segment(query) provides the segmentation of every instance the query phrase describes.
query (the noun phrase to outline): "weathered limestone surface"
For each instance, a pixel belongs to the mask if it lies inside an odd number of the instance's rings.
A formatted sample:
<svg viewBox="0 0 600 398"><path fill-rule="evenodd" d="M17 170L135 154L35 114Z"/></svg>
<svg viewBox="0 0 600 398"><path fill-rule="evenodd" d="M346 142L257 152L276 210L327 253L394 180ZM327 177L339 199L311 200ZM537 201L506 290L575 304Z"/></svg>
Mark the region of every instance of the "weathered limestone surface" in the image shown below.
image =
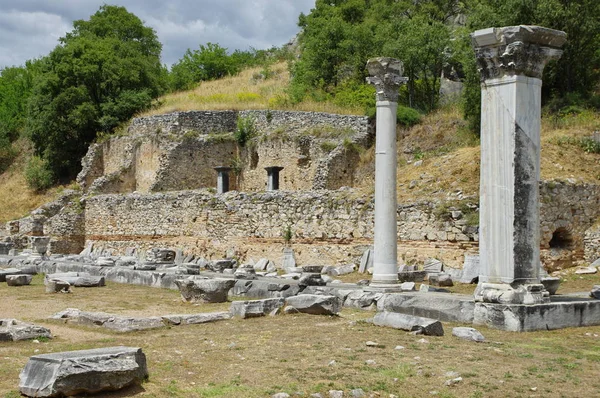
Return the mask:
<svg viewBox="0 0 600 398"><path fill-rule="evenodd" d="M539 330L559 329L561 328L600 325L600 300L586 299L575 301L571 300L565 301L558 301L543 304L527 305L480 303L475 303L474 319L473 323L503 330L519 332Z"/></svg>
<svg viewBox="0 0 600 398"><path fill-rule="evenodd" d="M301 295L289 297L285 299L286 306L290 306L301 312L316 315L336 315L341 310L342 304L341 300L335 296L330 296L307 294L301 294Z"/></svg>
<svg viewBox="0 0 600 398"><path fill-rule="evenodd" d="M386 294L378 300L377 307L377 311L397 312L421 317L432 318L447 322L452 322L471 323L473 319L474 303L472 297L468 296L430 292L425 293L417 292L412 293Z"/></svg>
<svg viewBox="0 0 600 398"><path fill-rule="evenodd" d="M31 282L33 277L32 275L28 275L24 274L22 275L7 275L6 277L6 281L8 286L21 286L30 285Z"/></svg>
<svg viewBox="0 0 600 398"><path fill-rule="evenodd" d="M229 290L235 286L236 281L232 279L182 279L174 281L180 289L181 296L184 301L191 302L218 303L227 301L228 294Z"/></svg>
<svg viewBox="0 0 600 398"><path fill-rule="evenodd" d="M52 335L49 329L39 326L31 324L14 319L0 319L0 341L14 341L34 339L42 337L45 338L52 338Z"/></svg>
<svg viewBox="0 0 600 398"><path fill-rule="evenodd" d="M140 348L128 347L121 346L88 350L65 352L32 356L20 374L19 390L22 394L32 397L57 397L81 394L91 394L103 391L117 390L135 383L141 383L148 375L145 356Z"/></svg>
<svg viewBox="0 0 600 398"><path fill-rule="evenodd" d="M230 308L231 315L243 318L248 318L264 316L284 306L285 302L285 298L273 298L271 299L267 299L247 301L233 301Z"/></svg>
<svg viewBox="0 0 600 398"><path fill-rule="evenodd" d="M436 336L443 336L444 332L443 327L440 321L433 319L427 318L392 312L378 312L373 319L373 323L378 326L383 326L410 331L415 331L425 335Z"/></svg>
<svg viewBox="0 0 600 398"><path fill-rule="evenodd" d="M566 33L536 26L513 26L478 30L471 35L482 80L480 212L480 254L481 272L479 284L488 284L488 290L494 289L491 284L512 286L529 285L540 286L540 227L539 204L541 96L542 72L546 63L552 59L558 59L562 53L560 48L566 40ZM510 297L518 303L547 301L547 295L533 288L526 288L528 295L515 294ZM494 300L497 295L490 293L481 296L484 301Z"/></svg>
<svg viewBox="0 0 600 398"><path fill-rule="evenodd" d="M73 308L69 308L53 315L50 319L63 321L66 323L71 323L92 326L99 326L119 332L128 332L161 328L167 325L179 325L198 324L230 319L232 315L228 312L202 313L196 314L171 314L162 316L142 317L136 317L122 316L100 312L88 312Z"/></svg>

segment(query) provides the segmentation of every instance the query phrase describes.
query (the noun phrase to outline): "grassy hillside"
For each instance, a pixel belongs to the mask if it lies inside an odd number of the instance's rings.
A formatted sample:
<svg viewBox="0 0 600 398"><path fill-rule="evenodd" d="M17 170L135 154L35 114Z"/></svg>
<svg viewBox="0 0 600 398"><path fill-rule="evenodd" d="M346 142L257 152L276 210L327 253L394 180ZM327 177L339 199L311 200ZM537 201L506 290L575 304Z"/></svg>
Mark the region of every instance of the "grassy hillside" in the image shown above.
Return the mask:
<svg viewBox="0 0 600 398"><path fill-rule="evenodd" d="M224 78L219 80L203 82L194 89L167 95L161 98L157 107L152 110L141 115L160 114L177 111L196 110L234 110L257 109L271 109L326 112L330 113L351 114L363 114L363 109L343 108L328 102L305 101L299 104L291 104L285 91L290 79L288 68L284 61L273 65L267 69L263 67L250 68L243 71L238 75ZM265 80L264 75L269 75Z"/></svg>
<svg viewBox="0 0 600 398"><path fill-rule="evenodd" d="M36 192L28 187L25 179L24 172L25 166L32 153L31 143L23 138L12 144L18 153L18 156L9 168L4 173L0 174L0 222L4 222L25 216L31 211L43 204L56 198L61 191L66 187L62 186L57 186L45 192Z"/></svg>
<svg viewBox="0 0 600 398"><path fill-rule="evenodd" d="M461 195L470 196L477 201L479 182L479 162L480 156L478 139L466 131L466 126L458 106L449 106L424 117L422 123L409 129L398 128L398 198L401 203L421 199L455 199ZM289 81L289 74L285 63L274 64L268 71L261 67L246 70L236 76L203 83L193 90L163 96L154 109L139 116L187 110L252 109L279 109L313 111L350 114L361 114L363 110L343 108L329 102L304 102L293 105L288 101L285 90ZM600 183L600 145L592 145L588 139L594 131L600 130L600 113L588 111L561 117L545 117L542 122L542 179L571 179L593 183ZM20 156L0 178L0 222L24 216L30 211L55 197L64 187L57 187L45 193L37 193L27 188L22 171L31 152L26 140L16 142ZM364 193L372 193L374 180L374 147L362 152L357 189ZM270 75L266 80L262 76L266 73Z"/></svg>

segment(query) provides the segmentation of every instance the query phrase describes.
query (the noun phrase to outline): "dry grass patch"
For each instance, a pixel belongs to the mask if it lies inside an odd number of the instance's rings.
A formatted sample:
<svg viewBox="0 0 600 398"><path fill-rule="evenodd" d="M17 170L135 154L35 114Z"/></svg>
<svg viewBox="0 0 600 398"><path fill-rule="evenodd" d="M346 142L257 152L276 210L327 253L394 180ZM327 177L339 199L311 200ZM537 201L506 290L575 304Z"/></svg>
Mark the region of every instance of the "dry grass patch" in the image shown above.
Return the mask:
<svg viewBox="0 0 600 398"><path fill-rule="evenodd" d="M141 346L147 355L150 378L141 388L103 396L186 397L267 397L279 391L327 394L330 389L348 390L358 388L384 396L415 397L428 396L435 390L440 397L499 397L543 396L550 397L594 396L600 387L600 337L600 327L517 334L480 328L490 343L478 344L451 337L451 324L445 324L446 337L425 337L427 343L419 342L422 337L391 329L376 327L363 321L373 313L345 310L340 318L303 315L281 316L242 320L237 319L202 325L183 326L125 334L120 334L99 328L80 327L49 322L43 320L56 311L69 307L132 315L158 315L222 310L227 304L194 306L180 302L176 291L114 284L101 288L77 289L70 295L47 295L43 292L42 279L37 277L33 286L17 288L0 285L0 299L3 303L3 315L39 323L51 328L56 335L55 339L37 344L30 342L0 343L0 396L17 396L18 374L30 356L35 354L118 345ZM445 386L449 371L457 371L464 380L451 387ZM379 342L382 348L366 347L368 340ZM376 365L367 365L366 360L374 360Z"/></svg>
<svg viewBox="0 0 600 398"><path fill-rule="evenodd" d="M238 75L226 77L218 80L202 82L192 90L165 95L158 100L158 105L154 110L140 114L143 116L169 113L177 111L202 110L235 110L258 109L273 109L320 112L347 114L364 114L361 109L344 108L329 102L316 102L308 100L298 104L291 104L286 91L290 78L287 64L283 62L274 64L270 69L273 75L267 79L257 78L264 67L256 67L243 70Z"/></svg>
<svg viewBox="0 0 600 398"><path fill-rule="evenodd" d="M63 186L57 186L45 192L37 192L29 188L26 182L24 174L25 165L33 152L30 142L24 139L20 139L13 144L18 153L17 157L10 167L4 173L0 174L0 203L0 222L4 222L26 216L30 212L43 204L54 200L65 187Z"/></svg>

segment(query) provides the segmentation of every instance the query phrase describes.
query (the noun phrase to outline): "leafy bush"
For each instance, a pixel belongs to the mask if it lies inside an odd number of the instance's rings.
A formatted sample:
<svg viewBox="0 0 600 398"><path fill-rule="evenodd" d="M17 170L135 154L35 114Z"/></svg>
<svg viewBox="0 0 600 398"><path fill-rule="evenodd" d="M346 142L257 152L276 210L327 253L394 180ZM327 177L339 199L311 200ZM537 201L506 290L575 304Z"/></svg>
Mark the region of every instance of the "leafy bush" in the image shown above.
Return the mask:
<svg viewBox="0 0 600 398"><path fill-rule="evenodd" d="M421 114L415 109L399 105L397 111L396 119L398 124L405 127L411 127L421 122ZM373 121L376 117L376 107L371 107L366 110L366 115Z"/></svg>
<svg viewBox="0 0 600 398"><path fill-rule="evenodd" d="M34 156L29 159L25 169L25 178L29 187L37 191L42 191L48 189L55 181L55 177L46 160L43 159L37 156Z"/></svg>
<svg viewBox="0 0 600 398"><path fill-rule="evenodd" d="M251 139L257 135L257 131L254 118L250 116L246 117L238 117L237 122L237 128L234 134L235 139L241 147L244 147L247 142Z"/></svg>
<svg viewBox="0 0 600 398"><path fill-rule="evenodd" d="M398 106L397 115L397 123L405 127L410 127L420 123L421 119L421 114L416 110L408 107L402 106Z"/></svg>

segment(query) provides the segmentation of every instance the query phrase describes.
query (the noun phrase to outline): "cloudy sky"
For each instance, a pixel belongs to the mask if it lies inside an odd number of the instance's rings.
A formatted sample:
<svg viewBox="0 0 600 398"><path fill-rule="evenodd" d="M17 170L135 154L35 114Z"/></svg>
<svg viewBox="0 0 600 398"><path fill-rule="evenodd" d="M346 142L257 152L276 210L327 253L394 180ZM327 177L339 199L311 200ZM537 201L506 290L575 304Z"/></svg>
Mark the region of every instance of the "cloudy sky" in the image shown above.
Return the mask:
<svg viewBox="0 0 600 398"><path fill-rule="evenodd" d="M88 19L103 3L124 6L156 31L163 46L162 61L169 65L180 59L188 48L197 49L199 45L209 42L217 43L231 51L235 49L245 50L251 48L264 49L285 44L298 32L297 22L300 12L308 13L315 4L315 0L96 0L0 0L0 68L23 64L26 60L46 55L58 44L58 39L72 29L72 21L79 19Z"/></svg>

